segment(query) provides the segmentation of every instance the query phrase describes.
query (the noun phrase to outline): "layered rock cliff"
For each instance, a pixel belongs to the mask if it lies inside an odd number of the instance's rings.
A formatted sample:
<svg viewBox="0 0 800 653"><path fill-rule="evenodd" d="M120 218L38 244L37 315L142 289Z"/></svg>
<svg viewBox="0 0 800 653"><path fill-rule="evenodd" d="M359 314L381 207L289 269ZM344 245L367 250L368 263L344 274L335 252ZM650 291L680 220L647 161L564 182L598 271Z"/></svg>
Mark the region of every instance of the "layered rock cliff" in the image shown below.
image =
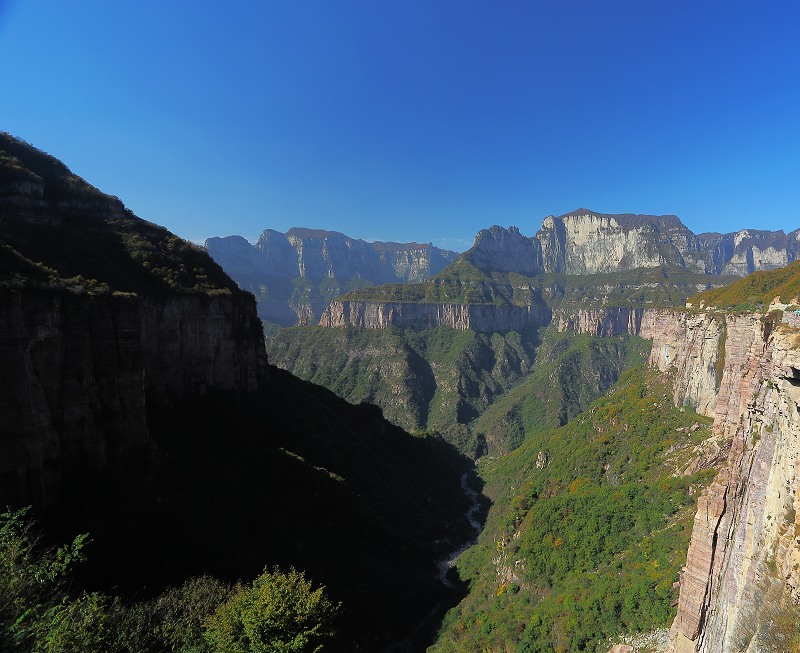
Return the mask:
<svg viewBox="0 0 800 653"><path fill-rule="evenodd" d="M796 539L800 528L796 518L798 478L796 468L800 454L800 332L770 316L754 314L731 315L661 310L623 311L588 312L570 321L561 320L558 325L591 333L630 330L653 340L649 364L672 375L675 405L690 405L700 413L714 418L712 436L697 452L697 458L686 472L713 465L721 471L700 498L686 564L682 574L678 613L671 631L671 650L677 653L779 650L779 623L793 623L800 598L800 540Z"/></svg>
<svg viewBox="0 0 800 653"><path fill-rule="evenodd" d="M461 331L468 329L480 333L519 331L548 324L551 318L549 308L540 305L528 306L399 302L384 303L346 300L332 302L322 315L319 325L326 327L362 327L372 329L382 329L391 327L408 328L415 330L429 329L439 326L445 326Z"/></svg>
<svg viewBox="0 0 800 653"><path fill-rule="evenodd" d="M676 266L709 275L745 275L757 270L766 270L781 267L796 259L800 250L800 229L787 234L782 231L773 232L749 229L726 234L708 233L696 235L675 216L663 216L620 214L600 214L584 208L561 216L547 216L535 237L525 239L516 228L505 229L496 226L478 233L472 249L463 256L481 270L512 272L528 275L543 273L578 275L610 273L639 268Z"/></svg>
<svg viewBox="0 0 800 653"><path fill-rule="evenodd" d="M711 437L697 449L694 461L682 472L689 473L708 466L719 470L714 482L699 497L690 546L682 575L678 611L670 635L670 652L731 653L745 651L785 651L800 613L800 524L797 520L800 446L800 331L776 315L705 313L677 310L608 309L583 311L553 318L559 329L594 334L634 333L653 340L649 364L672 376L674 405L687 405L714 419Z"/></svg>
<svg viewBox="0 0 800 653"><path fill-rule="evenodd" d="M147 408L201 396L212 388L243 393L256 389L265 360L262 331L252 296L241 291L205 253L157 226L134 217L118 199L105 195L74 175L59 161L5 134L0 136L0 379L4 391L0 406L0 503L54 504L64 477L109 467L146 453L151 444L147 424Z"/></svg>
<svg viewBox="0 0 800 653"><path fill-rule="evenodd" d="M553 316L554 324L558 332L573 332L577 334L586 334L603 337L608 336L616 336L626 334L641 335L643 316L647 313L646 309L636 308L613 307L609 308L586 309L570 311L556 311Z"/></svg>
<svg viewBox="0 0 800 653"><path fill-rule="evenodd" d="M798 480L795 470L800 452L800 390L800 333L757 314L725 318L724 329L699 330L712 344L706 348L707 364L721 369L715 407L710 400L705 408L714 414L713 435L724 463L716 479L700 499L682 583L678 614L672 628L672 650L681 653L691 651L716 652L786 650L771 647L779 614L796 610L792 605L798 601L798 548L796 510ZM688 404L697 402L685 383L676 381L676 398L683 394ZM681 348L681 339L671 344L665 340L663 346ZM712 361L715 347L723 360ZM687 349L694 358L697 347Z"/></svg>
<svg viewBox="0 0 800 653"><path fill-rule="evenodd" d="M205 244L207 251L236 281L241 287L254 293L257 299L259 313L263 319L283 326L317 323L329 300L349 290L365 285L389 283L413 283L426 280L440 271L456 258L458 253L419 243L368 242L333 231L293 228L284 234L271 229L265 230L254 246L240 236L208 239Z"/></svg>

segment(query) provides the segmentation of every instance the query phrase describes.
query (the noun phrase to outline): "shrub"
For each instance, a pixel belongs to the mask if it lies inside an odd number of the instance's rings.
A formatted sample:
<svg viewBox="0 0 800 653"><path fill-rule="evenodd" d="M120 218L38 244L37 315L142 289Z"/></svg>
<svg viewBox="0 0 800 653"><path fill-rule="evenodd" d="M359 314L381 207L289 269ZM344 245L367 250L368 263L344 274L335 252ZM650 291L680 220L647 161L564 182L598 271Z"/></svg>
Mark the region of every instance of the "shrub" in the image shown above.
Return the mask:
<svg viewBox="0 0 800 653"><path fill-rule="evenodd" d="M283 573L276 567L271 572L266 570L249 586L237 585L231 598L217 609L215 613L207 620L204 635L213 651L221 653L303 653L319 651L333 635L331 625L339 609L324 595L324 588L313 589L310 581L306 580L304 573L292 569L287 573Z"/></svg>

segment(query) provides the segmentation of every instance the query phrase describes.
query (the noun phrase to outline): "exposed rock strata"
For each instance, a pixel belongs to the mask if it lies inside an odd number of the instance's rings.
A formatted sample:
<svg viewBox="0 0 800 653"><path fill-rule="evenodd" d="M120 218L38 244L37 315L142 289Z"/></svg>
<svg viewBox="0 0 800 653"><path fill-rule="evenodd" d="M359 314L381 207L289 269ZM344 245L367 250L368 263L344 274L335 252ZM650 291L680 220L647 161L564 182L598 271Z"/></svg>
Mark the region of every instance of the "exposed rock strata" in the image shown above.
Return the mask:
<svg viewBox="0 0 800 653"><path fill-rule="evenodd" d="M513 272L531 276L541 273L544 269L542 258L542 248L538 242L522 235L516 227L505 229L498 226L494 226L489 229L482 230L476 235L474 245L469 254L469 261L483 271Z"/></svg>
<svg viewBox="0 0 800 653"><path fill-rule="evenodd" d="M749 229L727 234L708 233L696 235L675 216L661 216L622 214L616 215L597 213L584 208L561 216L548 216L535 236L527 239L514 227L506 229L496 226L478 233L473 248L463 255L478 268L487 271L517 272L521 274L558 273L573 275L611 273L643 267L676 266L707 274L745 275L757 270L775 269L795 260L800 252L800 229L787 234L782 231L773 232Z"/></svg>
<svg viewBox="0 0 800 653"><path fill-rule="evenodd" d="M800 333L785 325L775 325L762 315L728 315L682 311L613 309L604 311L586 311L554 319L559 328L594 333L634 332L654 340L649 364L674 375L674 403L693 406L700 413L714 418L711 441L706 443L705 464L721 465L720 473L699 498L686 565L682 575L678 612L671 631L671 652L729 653L764 648L777 614L793 601L800 602L800 542L796 538L798 501L796 468L800 454Z"/></svg>
<svg viewBox="0 0 800 653"><path fill-rule="evenodd" d="M304 326L317 324L321 318L324 311L328 307L328 302L294 302L264 300L257 302L257 311L260 319L285 327L300 325Z"/></svg>
<svg viewBox="0 0 800 653"><path fill-rule="evenodd" d="M649 364L663 371L671 370L675 373L674 400L677 405L691 404L701 414L712 417L716 408L720 370L717 365L723 336L726 332L726 320L722 315L698 314L680 310L628 308L608 308L555 312L553 320L557 330L597 336L614 336L630 334L653 340ZM739 338L738 326L733 326L734 332L731 337Z"/></svg>
<svg viewBox="0 0 800 653"><path fill-rule="evenodd" d="M105 195L75 175L58 160L8 135L0 132L0 292L0 482L0 505L33 503L43 505L55 503L64 475L107 468L147 450L150 444L146 419L148 407L201 396L212 388L245 393L255 389L265 360L263 334L252 295L241 291L205 253L158 226L135 217L116 197Z"/></svg>
<svg viewBox="0 0 800 653"><path fill-rule="evenodd" d="M366 284L409 283L424 281L440 271L456 258L458 253L440 249L430 244L382 242L368 242L330 231L293 228L284 234L270 229L264 231L256 244L252 245L240 236L208 239L205 244L207 251L241 287L254 293L257 299L259 315L265 320L283 326L317 323L329 300L353 288Z"/></svg>
<svg viewBox="0 0 800 653"><path fill-rule="evenodd" d="M768 318L758 315L695 314L682 311L645 311L639 335L654 338L650 365L674 372L674 403L687 404L714 418L712 437L721 469L713 483L701 494L681 585L678 612L671 631L671 650L677 653L699 652L710 653L761 650L777 611L785 609L790 593L797 602L800 582L796 565L800 557L796 534L797 484L796 466L800 455L800 334L784 325L774 326Z"/></svg>
<svg viewBox="0 0 800 653"><path fill-rule="evenodd" d="M603 337L627 334L641 335L642 319L646 312L643 308L602 308L600 309L588 309L572 311L557 311L553 317L554 324L559 332L571 331L577 334L586 334Z"/></svg>
<svg viewBox="0 0 800 653"><path fill-rule="evenodd" d="M755 316L749 325L744 317L737 320L743 325L729 324L725 369L714 424L714 432L730 442L727 464L706 492L696 518L678 612L673 628L673 650L679 653L686 651L725 652L761 649L760 639L769 636L775 611L783 609L775 598L791 594L798 600L796 521L797 484L796 465L800 455L799 376L796 371L800 363L800 337L781 326L774 334ZM740 325L752 338L739 340L731 331Z"/></svg>
<svg viewBox="0 0 800 653"><path fill-rule="evenodd" d="M119 299L104 301L62 295L42 295L2 294L0 300L0 386L0 493L6 503L15 501L45 504L53 500L60 486L63 466L79 464L88 467L102 467L150 444L146 422L144 384L137 303Z"/></svg>
<svg viewBox="0 0 800 653"><path fill-rule="evenodd" d="M343 327L347 326L377 329L396 327L420 330L443 326L447 326L457 330L471 330L482 333L516 331L548 324L551 318L550 311L546 307L530 306L429 303L396 302L384 303L357 301L334 301L324 312L319 324L326 327Z"/></svg>
<svg viewBox="0 0 800 653"><path fill-rule="evenodd" d="M695 235L683 225L676 216L605 215L582 209L559 217L548 216L535 237L541 244L544 267L546 272L562 272L568 274L586 274L615 272L621 269L631 269L641 267L656 267L667 264L679 264L703 272L705 267L702 261L699 243Z"/></svg>

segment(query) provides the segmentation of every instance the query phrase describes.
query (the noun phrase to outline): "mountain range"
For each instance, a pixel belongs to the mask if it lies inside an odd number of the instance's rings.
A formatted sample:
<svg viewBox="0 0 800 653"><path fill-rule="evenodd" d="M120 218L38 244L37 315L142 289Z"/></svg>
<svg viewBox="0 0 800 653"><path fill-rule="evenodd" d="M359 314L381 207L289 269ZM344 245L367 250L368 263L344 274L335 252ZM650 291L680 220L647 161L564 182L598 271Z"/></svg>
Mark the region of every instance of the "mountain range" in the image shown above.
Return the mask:
<svg viewBox="0 0 800 653"><path fill-rule="evenodd" d="M526 238L513 228L507 230L496 226L478 233L474 245L466 257L475 267L486 271L515 272L529 276L545 273L561 273L569 275L587 275L661 266L675 266L710 275L745 275L756 271L781 267L796 259L800 248L800 229L789 233L747 229L725 234L713 233L694 234L674 215L661 216L625 214L604 214L585 209L578 209L565 215L547 217L534 237Z"/></svg>
<svg viewBox="0 0 800 653"><path fill-rule="evenodd" d="M534 238L498 226L480 232L471 250L458 256L428 246L363 243L330 231L265 232L260 251L235 236L201 249L132 213L45 153L0 133L0 505L0 559L17 561L0 569L0 649L44 650L69 622L70 637L83 637L79 651L220 651L208 633L249 583L266 569L302 570L340 606L325 651L640 651L723 653L796 650L800 643L800 522L797 518L800 453L800 271L795 260L798 235L757 231L694 235L673 216L604 215L584 210L546 219ZM15 510L31 503L46 546L91 532L86 561L53 594L14 579L52 577L79 559L77 547L40 575L24 576L35 547L15 547ZM282 305L308 323L275 330L263 301ZM231 277L209 254L219 245L249 277Z"/></svg>
<svg viewBox="0 0 800 653"><path fill-rule="evenodd" d="M255 295L260 315L265 322L283 326L312 323L318 319L330 300L348 290L368 285L398 282L418 282L429 278L447 266L457 256L455 252L440 249L430 244L383 242L367 242L333 231L293 228L284 234L270 229L265 230L254 246L240 236L217 237L206 240L205 249L242 287Z"/></svg>

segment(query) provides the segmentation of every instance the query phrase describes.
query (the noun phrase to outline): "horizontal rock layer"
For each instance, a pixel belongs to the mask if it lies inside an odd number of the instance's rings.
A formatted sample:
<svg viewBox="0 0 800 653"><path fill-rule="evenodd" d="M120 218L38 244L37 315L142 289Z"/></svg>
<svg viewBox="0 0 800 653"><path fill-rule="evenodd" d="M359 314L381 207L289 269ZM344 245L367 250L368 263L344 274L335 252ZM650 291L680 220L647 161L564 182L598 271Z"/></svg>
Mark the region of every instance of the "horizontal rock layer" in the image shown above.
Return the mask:
<svg viewBox="0 0 800 653"><path fill-rule="evenodd" d="M281 278L287 279L306 278L315 284L328 279L336 279L343 283L356 278L375 283L404 282L418 282L428 278L442 269L456 257L456 253L426 244L369 242L352 238L338 232L318 231L295 228L284 234L267 229L254 246L240 236L207 239L205 246L210 255L238 281L240 277L253 281Z"/></svg>
<svg viewBox="0 0 800 653"><path fill-rule="evenodd" d="M457 330L471 330L482 333L516 331L548 324L551 318L550 310L545 307L535 306L524 307L508 305L498 306L493 305L396 302L386 303L355 301L333 301L323 314L318 325L328 327L343 327L347 326L377 329L395 327L419 330L433 328L437 326L447 326Z"/></svg>

